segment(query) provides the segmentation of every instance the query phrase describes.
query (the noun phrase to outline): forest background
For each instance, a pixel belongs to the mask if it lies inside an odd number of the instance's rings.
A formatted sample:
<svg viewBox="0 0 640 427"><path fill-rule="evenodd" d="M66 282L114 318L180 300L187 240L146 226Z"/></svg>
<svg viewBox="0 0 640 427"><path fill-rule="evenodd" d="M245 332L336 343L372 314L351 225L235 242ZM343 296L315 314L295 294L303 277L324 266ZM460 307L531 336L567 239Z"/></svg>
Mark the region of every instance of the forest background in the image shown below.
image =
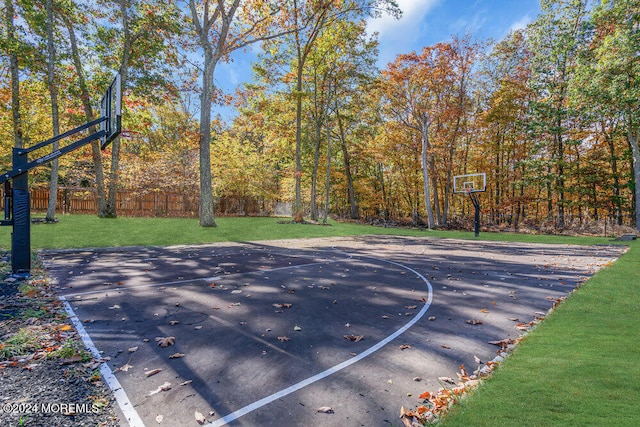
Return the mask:
<svg viewBox="0 0 640 427"><path fill-rule="evenodd" d="M372 16L399 16L401 11L393 0L198 0L179 1L169 0L4 0L0 41L0 168L11 169L11 147L28 147L97 117L96 105L117 70L123 78L123 134L103 153L96 144L68 155L29 174L31 187L48 187L54 196L60 187L85 189L94 200L98 216L111 217L118 215L118 190L138 195L177 193L195 198L201 226L215 226L214 211L224 197L270 206L277 201L290 202L294 219L325 220L331 214L344 218L407 222L440 228L455 227L474 209L467 198L453 193L454 175L487 172L487 192L482 195L483 221L502 227L536 226L560 231L602 221L639 228L640 222L640 155L640 0L541 0L541 13L524 29L513 31L500 41L479 39L470 33L452 35L450 40L399 55L383 69L378 68L378 37L366 30ZM255 53L252 81L227 94L216 83L215 68L231 59L232 53L248 49ZM234 110L232 116L212 115L213 105L223 105ZM50 197L47 218L55 218L57 197Z"/></svg>

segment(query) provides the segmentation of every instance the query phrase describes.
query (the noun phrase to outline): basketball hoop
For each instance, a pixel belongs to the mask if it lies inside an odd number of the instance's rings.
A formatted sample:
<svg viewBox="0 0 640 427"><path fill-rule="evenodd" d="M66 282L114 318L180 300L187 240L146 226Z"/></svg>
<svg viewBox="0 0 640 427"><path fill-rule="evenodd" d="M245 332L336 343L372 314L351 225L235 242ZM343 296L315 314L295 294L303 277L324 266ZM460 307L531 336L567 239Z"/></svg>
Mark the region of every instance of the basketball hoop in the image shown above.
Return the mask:
<svg viewBox="0 0 640 427"><path fill-rule="evenodd" d="M453 188L453 192L457 194L463 194L469 197L475 209L474 222L474 228L475 236L479 237L480 219L480 211L481 213L479 197L477 193L486 192L486 173L476 173L474 174L469 174L454 176Z"/></svg>

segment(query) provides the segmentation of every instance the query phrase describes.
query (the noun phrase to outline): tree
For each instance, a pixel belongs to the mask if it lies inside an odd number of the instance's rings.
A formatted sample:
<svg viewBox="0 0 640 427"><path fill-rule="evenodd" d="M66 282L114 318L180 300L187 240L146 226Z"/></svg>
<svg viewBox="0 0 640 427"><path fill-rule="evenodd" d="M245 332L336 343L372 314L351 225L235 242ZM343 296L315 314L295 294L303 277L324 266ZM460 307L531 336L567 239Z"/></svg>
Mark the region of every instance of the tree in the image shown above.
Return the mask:
<svg viewBox="0 0 640 427"><path fill-rule="evenodd" d="M54 0L47 0L45 5L47 17L46 18L46 35L48 60L47 63L47 83L49 90L51 102L52 136L55 137L60 134L60 123L59 118L58 95L59 88L56 73L56 52L54 36L54 29L55 25L54 14ZM49 198L47 211L45 219L49 222L54 222L57 202L58 184L58 159L54 159L51 164L51 172L49 190ZM52 145L52 153L58 149L59 144L56 140Z"/></svg>
<svg viewBox="0 0 640 427"><path fill-rule="evenodd" d="M533 105L532 113L535 117L535 124L538 134L550 139L544 148L548 151L547 171L549 180L548 195L548 214L553 215L553 194L557 192L557 224L560 229L565 228L565 208L568 202L566 192L566 155L567 143L571 142L571 121L575 113L569 110L569 83L575 70L578 50L583 45L586 35L586 23L587 9L585 0L543 0L541 3L542 13L529 28L529 36L530 48L533 53L532 62L532 75L530 80L531 88L540 95Z"/></svg>
<svg viewBox="0 0 640 427"><path fill-rule="evenodd" d="M63 11L60 15L69 36L69 45L72 59L77 77L77 85L80 91L80 97L86 123L95 120L90 93L76 36L76 27L82 20L80 16L85 14L78 11L76 4L70 3L68 8ZM103 162L99 141L93 141L91 145L96 192L96 206L98 217L104 217L108 215L106 204L106 197ZM96 131L95 127L91 127L88 132L93 135Z"/></svg>
<svg viewBox="0 0 640 427"><path fill-rule="evenodd" d="M594 38L587 60L582 69L582 87L588 90L591 100L608 112L608 121L613 121L620 116L625 138L631 150L633 161L633 168L635 208L634 223L636 229L640 230L640 149L639 145L640 133L640 106L638 102L640 98L640 58L637 54L640 50L640 0L603 0L593 12L593 21L595 32Z"/></svg>
<svg viewBox="0 0 640 427"><path fill-rule="evenodd" d="M220 61L229 60L229 55L234 51L246 47L251 44L280 36L281 31L273 31L273 25L276 18L281 12L280 8L261 1L221 0L216 1L208 0L189 0L190 20L198 42L198 47L204 52L204 64L202 70L202 86L200 108L199 160L200 166L200 227L215 227L212 186L211 167L211 108L216 90L214 79L216 67Z"/></svg>
<svg viewBox="0 0 640 427"><path fill-rule="evenodd" d="M292 31L291 37L283 39L280 45L271 48L274 52L278 52L283 60L291 60L293 70L291 74L295 85L292 89L296 112L295 125L295 197L293 211L295 221L302 220L304 211L301 192L302 168L302 157L303 99L308 95L304 90L304 71L309 56L316 47L316 42L324 29L340 21L356 21L366 16L379 17L383 12L399 18L401 12L393 0L292 0L289 18L286 24Z"/></svg>
<svg viewBox="0 0 640 427"><path fill-rule="evenodd" d="M21 48L21 43L17 38L14 18L16 14L13 0L5 0L5 33L3 42L5 51L9 59L9 66L11 78L11 103L14 144L15 148L23 148L24 142L21 113L20 110L19 55Z"/></svg>
<svg viewBox="0 0 640 427"><path fill-rule="evenodd" d="M173 55L169 50L170 44L166 43L173 33L178 32L179 26L178 11L172 0L100 0L106 7L111 8L120 21L120 26L105 25L97 27L97 36L102 46L98 47L104 55L104 66L117 68L121 78L121 91L124 97L130 80L135 80L137 90L149 96L154 96L153 87L164 87L168 78L171 74L159 68L161 63L166 67L175 63ZM104 216L113 217L117 216L116 204L117 200L118 176L121 140L118 136L111 144L111 160L107 198ZM107 73L107 81L112 77L111 73Z"/></svg>

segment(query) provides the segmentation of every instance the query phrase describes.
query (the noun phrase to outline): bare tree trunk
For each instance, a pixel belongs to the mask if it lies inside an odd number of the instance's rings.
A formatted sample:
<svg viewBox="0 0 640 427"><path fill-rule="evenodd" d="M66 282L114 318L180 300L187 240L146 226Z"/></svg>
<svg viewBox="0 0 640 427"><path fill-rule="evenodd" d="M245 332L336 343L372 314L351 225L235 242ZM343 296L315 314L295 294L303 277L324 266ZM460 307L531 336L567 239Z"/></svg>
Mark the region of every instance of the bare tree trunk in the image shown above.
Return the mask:
<svg viewBox="0 0 640 427"><path fill-rule="evenodd" d="M14 138L14 148L24 148L24 140L22 126L22 121L20 111L19 74L19 68L17 47L18 43L15 34L15 29L14 18L15 12L13 0L5 0L5 19L7 39L10 45L9 61L9 65L11 77L11 101L12 119Z"/></svg>
<svg viewBox="0 0 640 427"><path fill-rule="evenodd" d="M355 193L352 174L351 175L350 158L346 143L346 137L342 120L338 110L336 110L336 114L338 121L340 136L341 149L343 154L345 173L347 180L348 195L350 208L350 218L355 219L359 218L358 206L355 197Z"/></svg>
<svg viewBox="0 0 640 427"><path fill-rule="evenodd" d="M68 16L63 14L62 18L68 30L72 56L78 77L78 85L80 89L81 98L85 115L85 119L88 123L94 119L91 101L77 44L74 27ZM98 217L106 217L106 197L104 181L104 174L101 151L99 141L95 141L91 143L94 168L96 189L96 205ZM92 134L96 132L95 126L89 129L89 133Z"/></svg>
<svg viewBox="0 0 640 427"><path fill-rule="evenodd" d="M319 118L316 118L315 125L314 158L314 162L312 176L311 193L310 202L311 218L314 222L318 220L317 192L317 178L319 166L320 146L321 145L320 138L321 129L320 128Z"/></svg>
<svg viewBox="0 0 640 427"><path fill-rule="evenodd" d="M301 192L301 183L302 169L301 165L302 117L302 83L303 67L302 56L300 53L300 49L298 46L298 64L296 88L296 118L295 124L296 128L295 143L295 198L293 210L294 220L301 221L303 216L303 212Z"/></svg>
<svg viewBox="0 0 640 427"><path fill-rule="evenodd" d="M423 180L423 187L425 203L425 207L427 215L427 225L429 229L434 229L434 220L431 202L431 197L429 185L429 166L430 162L428 158L429 141L428 132L428 123L424 122L421 131L422 140L421 149L422 172Z"/></svg>
<svg viewBox="0 0 640 427"><path fill-rule="evenodd" d="M213 194L211 168L211 101L214 90L213 84L214 66L213 55L205 50L205 64L203 74L203 88L201 96L201 111L200 124L199 147L199 172L200 185L199 208L199 225L203 227L217 227L214 217Z"/></svg>
<svg viewBox="0 0 640 427"><path fill-rule="evenodd" d="M640 230L640 147L638 146L639 138L638 132L634 132L631 124L629 122L627 132L627 139L632 151L633 159L634 188L635 204L635 221L634 225L637 230Z"/></svg>
<svg viewBox="0 0 640 427"><path fill-rule="evenodd" d="M47 80L51 103L52 128L54 137L60 135L58 96L58 84L56 80L55 69L55 64L56 58L53 31L54 26L53 5L53 0L46 0L47 19L46 21L47 43L48 56L47 73ZM57 202L58 184L58 159L56 158L51 163L51 173L50 177L48 207L45 219L48 222L54 222ZM57 140L52 145L52 153L60 148Z"/></svg>
<svg viewBox="0 0 640 427"><path fill-rule="evenodd" d="M329 208L330 198L330 189L331 167L331 135L330 128L327 122L327 164L326 169L325 192L325 199L324 214L323 223L326 224L328 219Z"/></svg>

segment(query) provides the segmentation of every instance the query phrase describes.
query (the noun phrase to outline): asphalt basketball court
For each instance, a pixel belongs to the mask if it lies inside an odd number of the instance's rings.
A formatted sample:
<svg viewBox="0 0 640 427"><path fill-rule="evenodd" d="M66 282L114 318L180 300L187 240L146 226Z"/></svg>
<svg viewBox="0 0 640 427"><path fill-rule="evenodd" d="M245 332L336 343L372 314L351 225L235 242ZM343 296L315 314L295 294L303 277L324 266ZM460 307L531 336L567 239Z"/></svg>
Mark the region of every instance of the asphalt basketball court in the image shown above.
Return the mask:
<svg viewBox="0 0 640 427"><path fill-rule="evenodd" d="M94 355L110 359L100 369L115 395L122 425L196 425L195 412L203 414L205 425L263 426L267 425L342 426L400 425L399 407L415 408L421 393L440 389L439 377L454 377L462 363L470 372L478 368L476 357L485 362L494 358L499 348L488 342L521 336L515 325L534 320L600 268L616 259L625 249L613 246L587 247L418 238L364 237L277 241L154 248L145 247L42 252L42 257L75 324ZM331 413L317 412L321 407L331 407Z"/></svg>

